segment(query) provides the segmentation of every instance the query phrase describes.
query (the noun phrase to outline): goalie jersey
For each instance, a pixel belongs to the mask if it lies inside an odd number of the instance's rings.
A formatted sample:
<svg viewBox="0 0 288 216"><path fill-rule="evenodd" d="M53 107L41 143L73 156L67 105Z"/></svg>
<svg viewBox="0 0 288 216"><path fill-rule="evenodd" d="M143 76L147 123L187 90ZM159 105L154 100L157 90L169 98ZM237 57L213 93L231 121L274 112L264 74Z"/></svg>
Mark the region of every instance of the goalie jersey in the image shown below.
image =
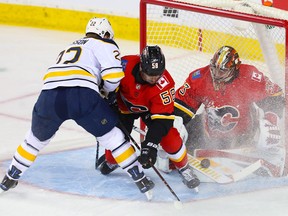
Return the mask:
<svg viewBox="0 0 288 216"><path fill-rule="evenodd" d="M176 93L175 111L184 118L184 123L188 123L203 102L205 106L205 124L206 130L211 137L227 138L247 133L253 129L253 120L251 114L252 105L255 103L266 112L271 111L277 113L280 117L283 105L283 101L279 103L279 98L282 98L283 93L280 87L272 81L252 65L240 64L239 76L230 83L226 83L222 90L216 91L214 90L213 83L210 72L209 66L204 67L191 72L184 85L179 88Z"/></svg>

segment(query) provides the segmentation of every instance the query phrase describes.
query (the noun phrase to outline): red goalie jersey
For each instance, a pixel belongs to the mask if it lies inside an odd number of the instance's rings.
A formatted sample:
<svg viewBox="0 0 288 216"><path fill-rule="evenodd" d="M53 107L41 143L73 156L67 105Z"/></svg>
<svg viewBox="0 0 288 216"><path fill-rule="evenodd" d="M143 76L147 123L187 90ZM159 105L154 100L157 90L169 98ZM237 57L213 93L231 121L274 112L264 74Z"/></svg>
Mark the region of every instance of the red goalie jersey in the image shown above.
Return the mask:
<svg viewBox="0 0 288 216"><path fill-rule="evenodd" d="M210 71L209 65L191 72L184 85L177 90L175 107L182 111L184 117L184 121L186 124L196 112L203 102L206 111L205 118L205 127L210 137L225 138L230 138L248 133L253 129L253 120L251 114L251 110L254 102L265 111L270 111L274 107L277 114L277 105L264 100L282 95L282 91L279 86L273 83L261 72L251 65L241 64L239 70L238 76L231 82L225 84L222 89L216 91L213 86L213 82Z"/></svg>

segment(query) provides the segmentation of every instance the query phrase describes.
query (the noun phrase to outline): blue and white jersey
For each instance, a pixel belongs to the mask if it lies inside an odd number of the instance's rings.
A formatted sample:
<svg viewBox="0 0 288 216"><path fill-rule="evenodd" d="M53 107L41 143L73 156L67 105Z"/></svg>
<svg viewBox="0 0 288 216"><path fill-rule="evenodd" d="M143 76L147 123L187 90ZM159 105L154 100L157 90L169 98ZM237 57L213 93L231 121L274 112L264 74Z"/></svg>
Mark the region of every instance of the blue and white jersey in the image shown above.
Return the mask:
<svg viewBox="0 0 288 216"><path fill-rule="evenodd" d="M99 92L99 86L103 79L103 89L107 92L115 91L124 75L121 64L121 55L117 45L113 40L100 38L98 39L85 37L75 41L69 46L65 50L61 51L55 64L48 68L47 72L43 79L44 81L43 90L56 88L59 87L75 87L73 86L87 87Z"/></svg>

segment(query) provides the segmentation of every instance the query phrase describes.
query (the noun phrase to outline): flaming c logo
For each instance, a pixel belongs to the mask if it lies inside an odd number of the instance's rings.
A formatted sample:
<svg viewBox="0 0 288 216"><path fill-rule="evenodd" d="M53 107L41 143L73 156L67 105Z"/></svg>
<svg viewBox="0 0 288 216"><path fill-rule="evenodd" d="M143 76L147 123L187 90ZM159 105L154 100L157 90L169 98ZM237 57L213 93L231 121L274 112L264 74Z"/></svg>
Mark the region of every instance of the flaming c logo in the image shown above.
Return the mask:
<svg viewBox="0 0 288 216"><path fill-rule="evenodd" d="M240 115L238 110L234 107L230 106L223 106L225 107L217 108L209 108L207 109L208 119L208 126L210 130L217 130L224 133L230 131L234 128L235 128L238 123Z"/></svg>

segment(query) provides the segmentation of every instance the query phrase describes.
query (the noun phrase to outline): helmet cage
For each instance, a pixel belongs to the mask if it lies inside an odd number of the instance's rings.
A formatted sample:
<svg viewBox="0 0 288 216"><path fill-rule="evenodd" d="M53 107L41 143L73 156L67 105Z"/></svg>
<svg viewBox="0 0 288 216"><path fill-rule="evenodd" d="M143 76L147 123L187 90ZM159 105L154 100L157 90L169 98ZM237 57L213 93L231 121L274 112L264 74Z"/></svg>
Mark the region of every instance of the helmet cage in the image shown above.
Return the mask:
<svg viewBox="0 0 288 216"><path fill-rule="evenodd" d="M216 52L210 62L210 70L212 78L214 82L221 83L221 82L226 83L230 82L235 79L238 75L239 69L241 62L238 54L234 48L227 46L223 46Z"/></svg>
<svg viewBox="0 0 288 216"><path fill-rule="evenodd" d="M210 71L212 75L213 81L218 82L222 82L226 83L230 81L234 76L235 67L228 69L227 68L223 69L219 68L214 65L210 65Z"/></svg>

